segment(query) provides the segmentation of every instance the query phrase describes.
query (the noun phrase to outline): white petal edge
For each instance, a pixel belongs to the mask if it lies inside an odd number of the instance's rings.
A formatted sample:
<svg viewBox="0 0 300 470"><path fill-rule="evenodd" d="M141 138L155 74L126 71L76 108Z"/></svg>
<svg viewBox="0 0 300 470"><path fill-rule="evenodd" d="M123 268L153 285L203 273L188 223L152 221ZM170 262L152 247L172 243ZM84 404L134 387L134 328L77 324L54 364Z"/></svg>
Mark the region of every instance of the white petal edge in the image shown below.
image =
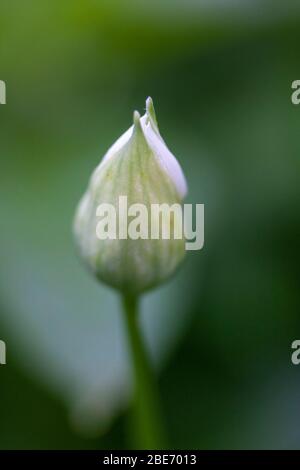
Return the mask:
<svg viewBox="0 0 300 470"><path fill-rule="evenodd" d="M154 131L154 130L148 119L146 113L140 120L143 131L146 139L149 145L153 152L156 156L161 166L171 179L175 185L176 188L179 195L182 199L186 196L187 192L187 185L185 177L180 165L175 156L171 153L166 144L158 132Z"/></svg>

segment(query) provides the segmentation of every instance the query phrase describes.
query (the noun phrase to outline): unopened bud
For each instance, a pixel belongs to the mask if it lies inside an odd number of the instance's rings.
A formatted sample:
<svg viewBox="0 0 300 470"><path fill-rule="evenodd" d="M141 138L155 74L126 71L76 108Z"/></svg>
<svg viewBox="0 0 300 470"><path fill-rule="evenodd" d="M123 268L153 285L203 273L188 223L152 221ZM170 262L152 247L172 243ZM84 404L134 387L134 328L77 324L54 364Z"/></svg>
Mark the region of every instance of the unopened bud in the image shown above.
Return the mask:
<svg viewBox="0 0 300 470"><path fill-rule="evenodd" d="M172 274L185 255L185 241L182 228L183 220L181 203L187 189L184 175L179 164L167 147L160 135L151 98L146 100L146 114L142 117L135 111L133 125L113 144L91 176L88 188L80 202L76 213L74 227L75 237L82 257L98 279L126 293L136 295L163 282Z"/></svg>

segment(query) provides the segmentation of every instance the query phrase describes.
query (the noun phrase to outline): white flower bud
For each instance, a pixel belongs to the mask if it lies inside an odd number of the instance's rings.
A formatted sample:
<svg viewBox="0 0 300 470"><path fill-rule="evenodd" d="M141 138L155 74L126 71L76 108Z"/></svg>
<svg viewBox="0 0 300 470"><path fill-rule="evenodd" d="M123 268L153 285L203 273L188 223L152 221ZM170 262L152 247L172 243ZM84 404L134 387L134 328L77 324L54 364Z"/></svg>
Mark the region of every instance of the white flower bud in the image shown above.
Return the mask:
<svg viewBox="0 0 300 470"><path fill-rule="evenodd" d="M170 276L183 258L185 251L185 242L182 227L182 211L181 202L187 191L186 181L179 164L167 147L159 133L152 100L148 98L146 102L146 114L141 118L138 112L134 112L134 124L113 144L91 176L88 188L80 202L76 213L74 227L75 236L81 255L89 267L100 280L124 292L135 295L161 283ZM115 238L108 228L106 238L99 238L98 223L107 208L103 204L113 205L116 212L116 224L106 215L107 226L117 230ZM152 210L159 205L164 204L174 210L162 212L159 217L154 217ZM127 216L120 205L126 200L129 211ZM133 229L137 229L138 236L132 236ZM146 209L148 216L142 219ZM144 206L131 206L135 204L141 204Z"/></svg>

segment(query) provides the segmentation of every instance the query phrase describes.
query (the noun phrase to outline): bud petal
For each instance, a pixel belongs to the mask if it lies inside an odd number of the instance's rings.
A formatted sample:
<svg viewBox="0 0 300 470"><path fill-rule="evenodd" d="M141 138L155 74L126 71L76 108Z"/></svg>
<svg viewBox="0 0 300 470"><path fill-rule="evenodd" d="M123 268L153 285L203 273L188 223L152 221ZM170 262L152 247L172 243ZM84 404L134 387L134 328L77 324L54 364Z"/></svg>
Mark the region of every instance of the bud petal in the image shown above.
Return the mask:
<svg viewBox="0 0 300 470"><path fill-rule="evenodd" d="M177 229L182 229L182 209L180 204L187 191L186 181L180 166L176 159L168 149L159 132L152 100L148 98L146 104L146 114L142 117L135 111L132 125L111 147L93 173L87 190L80 202L75 217L74 228L75 236L81 255L95 275L104 282L122 291L136 295L162 282L170 276L183 258L185 251L185 243L184 236L179 237L173 236ZM97 235L97 226L99 222L98 206L102 204L110 204L116 209L117 221L117 236L100 239ZM137 217L135 223L140 229L140 235L136 240L129 237L123 239L120 235L120 227L129 232L133 214L125 215L119 203L126 195L127 209L134 204L142 204L147 212L146 224L139 224ZM180 210L181 217L175 217L175 212L170 211L168 215L164 213L154 220L151 216L153 204L166 204ZM170 230L170 237L166 240L163 234L163 229ZM158 233L157 239L151 238L152 228ZM148 228L148 238L142 229L142 225Z"/></svg>

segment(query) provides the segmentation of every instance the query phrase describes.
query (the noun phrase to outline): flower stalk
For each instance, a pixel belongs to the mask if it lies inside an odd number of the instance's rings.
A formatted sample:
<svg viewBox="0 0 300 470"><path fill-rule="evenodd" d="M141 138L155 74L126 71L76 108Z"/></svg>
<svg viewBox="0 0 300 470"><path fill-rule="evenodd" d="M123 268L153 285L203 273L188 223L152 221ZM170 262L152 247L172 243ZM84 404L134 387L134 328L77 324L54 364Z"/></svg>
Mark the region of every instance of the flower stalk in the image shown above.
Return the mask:
<svg viewBox="0 0 300 470"><path fill-rule="evenodd" d="M130 295L123 295L123 306L132 359L134 379L134 395L132 421L132 425L135 439L134 446L141 449L162 449L164 445L165 441L161 415L159 396L156 382L153 371L144 346L139 325L138 298Z"/></svg>

